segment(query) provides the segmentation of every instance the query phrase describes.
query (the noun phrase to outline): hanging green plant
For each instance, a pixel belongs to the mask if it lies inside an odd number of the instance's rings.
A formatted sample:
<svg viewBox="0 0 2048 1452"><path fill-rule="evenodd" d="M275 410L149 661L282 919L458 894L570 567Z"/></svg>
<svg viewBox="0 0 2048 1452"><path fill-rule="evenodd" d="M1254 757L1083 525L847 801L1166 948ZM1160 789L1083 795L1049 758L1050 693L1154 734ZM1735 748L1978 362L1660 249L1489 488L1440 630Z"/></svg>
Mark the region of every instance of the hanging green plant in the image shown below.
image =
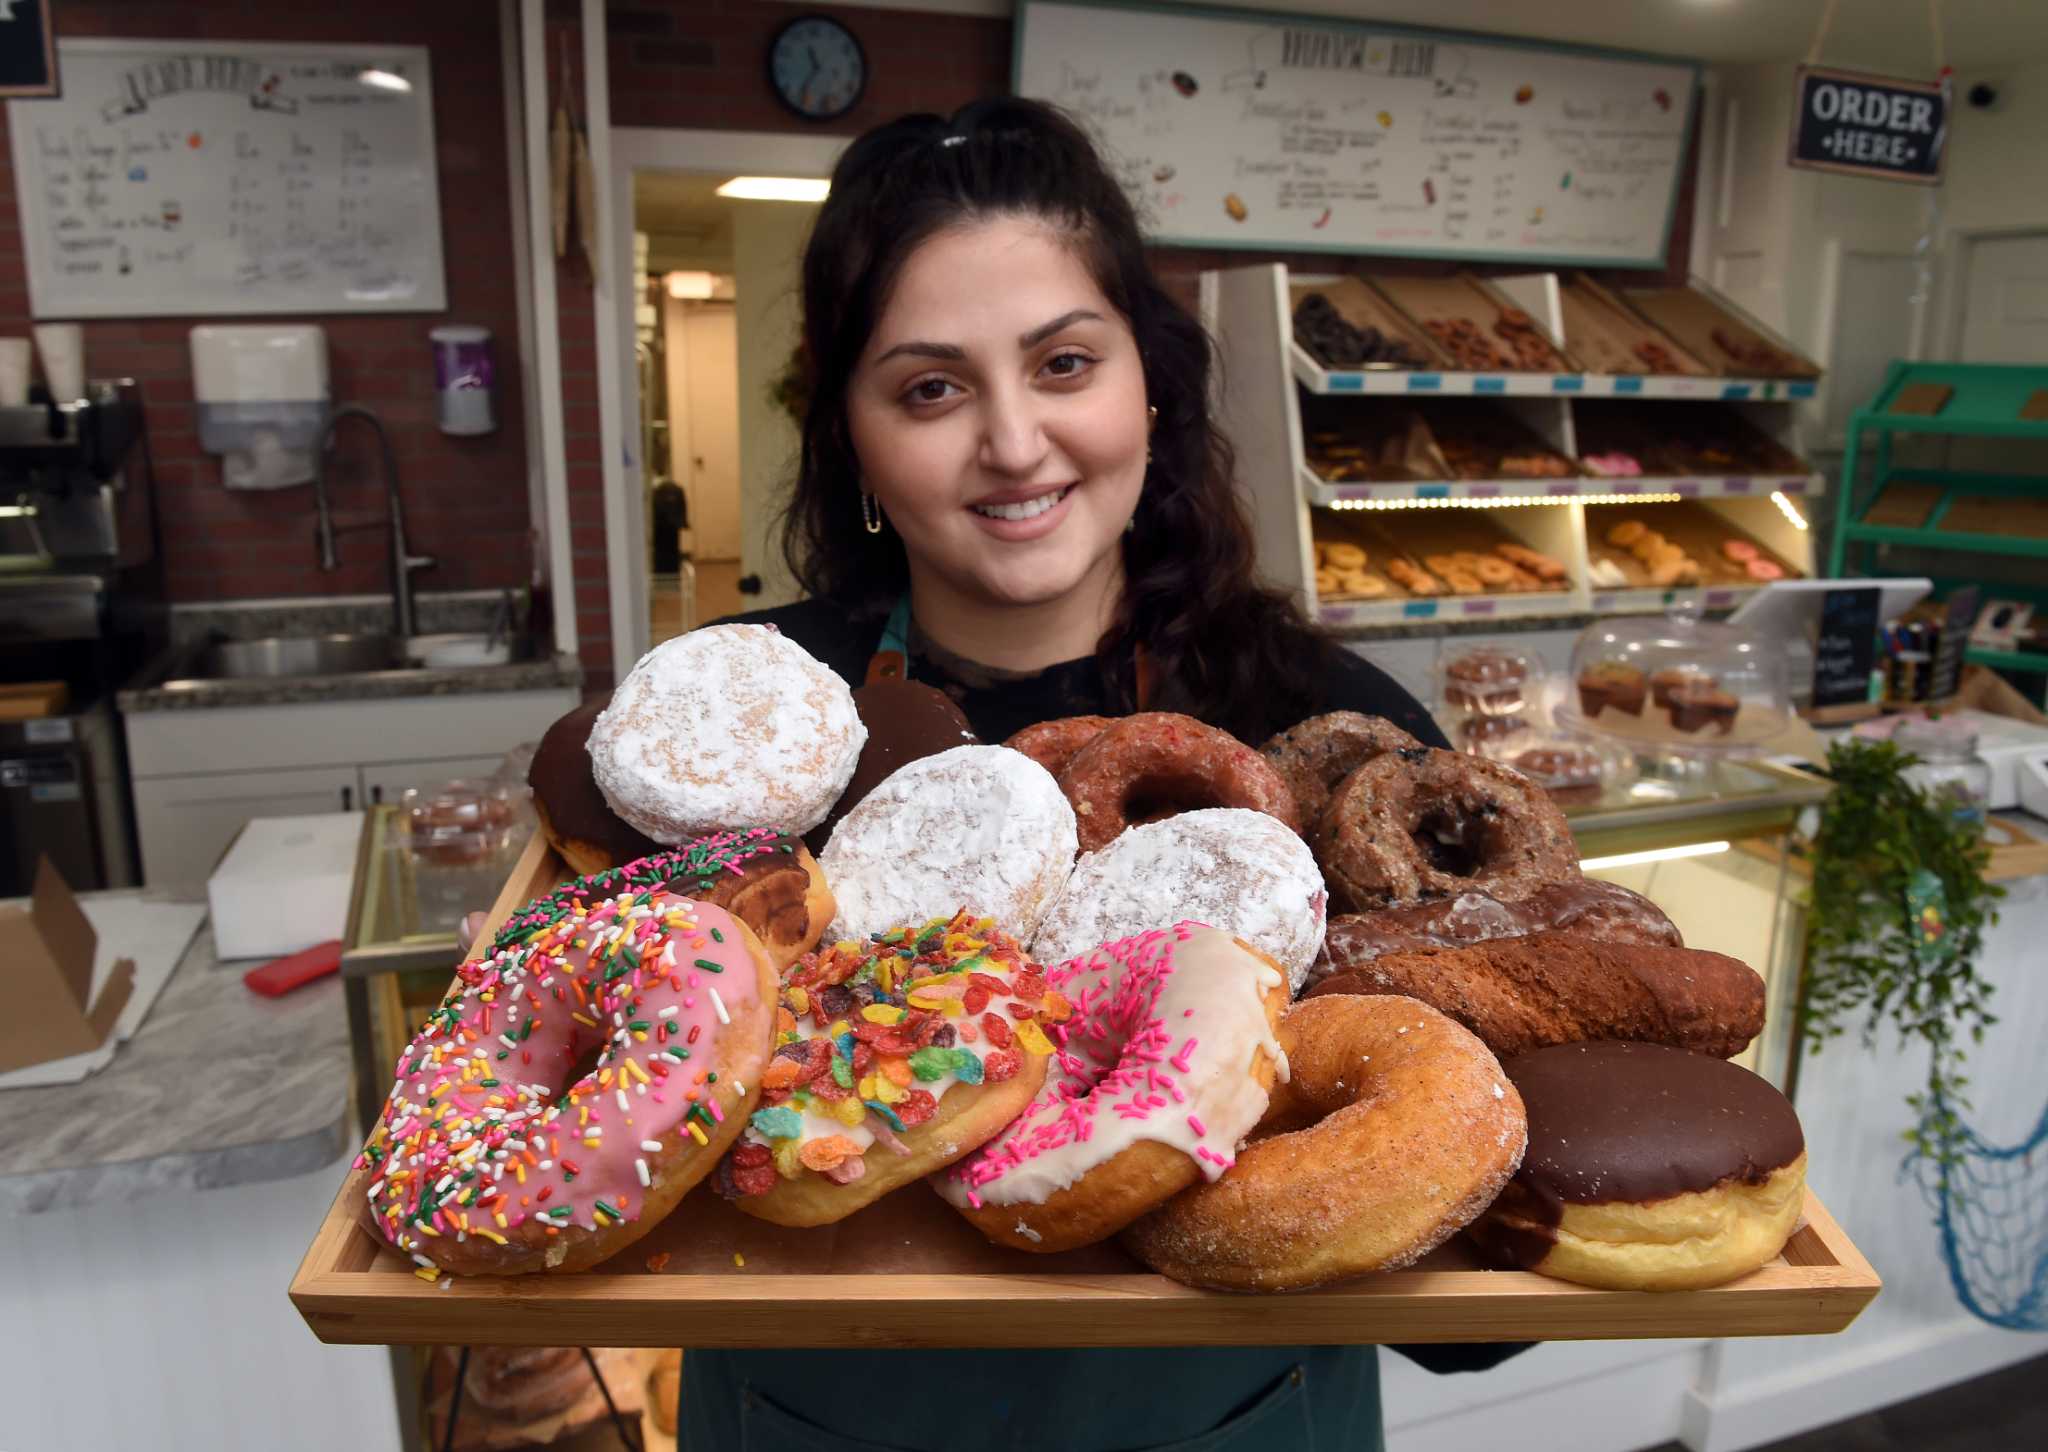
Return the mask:
<svg viewBox="0 0 2048 1452"><path fill-rule="evenodd" d="M1993 904L2005 892L1984 877L1989 858L1981 822L1953 812L1946 799L1930 797L1902 774L1917 758L1890 743L1851 739L1830 746L1827 766L1833 785L1812 844L1813 873L1807 972L1802 988L1803 1033L1816 1052L1861 1016L1861 1040L1872 1047L1879 1027L1888 1021L1903 1038L1923 1040L1931 1052L1926 1086L1907 1097L1918 1119L1907 1135L1916 1153L1947 1166L1960 1163L1966 1131L1957 1117L1966 1108L1964 1065L1967 1050L1995 1020L1988 1007L1993 988L1976 974L1985 929L1997 919Z"/></svg>
<svg viewBox="0 0 2048 1452"><path fill-rule="evenodd" d="M808 411L811 389L811 375L806 347L800 342L792 352L783 369L769 384L769 400L773 405L782 409L801 429Z"/></svg>

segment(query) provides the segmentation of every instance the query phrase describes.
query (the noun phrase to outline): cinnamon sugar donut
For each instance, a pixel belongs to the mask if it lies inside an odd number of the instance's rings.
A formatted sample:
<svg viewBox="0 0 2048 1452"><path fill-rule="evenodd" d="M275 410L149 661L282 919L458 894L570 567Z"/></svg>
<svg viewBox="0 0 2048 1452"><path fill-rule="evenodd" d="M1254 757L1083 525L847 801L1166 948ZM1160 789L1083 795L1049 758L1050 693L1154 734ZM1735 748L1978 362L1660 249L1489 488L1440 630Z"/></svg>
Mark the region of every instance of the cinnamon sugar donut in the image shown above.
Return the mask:
<svg viewBox="0 0 2048 1452"><path fill-rule="evenodd" d="M1298 831L1296 807L1286 784L1260 755L1225 732L1182 714L1146 711L1113 722L1076 753L1059 776L1059 786L1073 806L1081 852L1099 851L1129 827L1194 809L1226 807L1262 811Z"/></svg>
<svg viewBox="0 0 2048 1452"><path fill-rule="evenodd" d="M1063 771L1073 756L1113 722L1111 717L1085 715L1045 721L1026 727L1012 735L1003 744L1030 757L1056 777Z"/></svg>
<svg viewBox="0 0 2048 1452"><path fill-rule="evenodd" d="M931 1183L990 1240L1016 1249L1052 1253L1101 1241L1203 1177L1213 1182L1229 1168L1244 1137L1263 1113L1274 1077L1287 1071L1272 1029L1286 1004L1286 976L1265 955L1217 930L1186 923L1108 944L1048 971L1047 986L1072 1004L1073 1016L1052 1031L1060 1047L1047 1085L999 1136Z"/></svg>
<svg viewBox="0 0 2048 1452"><path fill-rule="evenodd" d="M1320 873L1303 841L1272 816L1243 809L1223 808L1196 811L1130 829L1102 851L1081 856L1066 884L1045 911L1030 948L1040 962L1061 963L1091 951L1100 944L1144 933L1174 921L1194 921L1229 932L1272 958L1288 976L1290 994L1298 992L1323 939L1327 896Z"/></svg>
<svg viewBox="0 0 2048 1452"><path fill-rule="evenodd" d="M1544 886L1579 876L1577 850L1564 816L1540 788L1513 770L1484 757L1425 748L1383 756L1355 770L1334 795L1313 836L1313 846L1332 893L1346 911L1366 911L1383 906L1458 895L1476 888L1508 902L1526 898Z"/></svg>
<svg viewBox="0 0 2048 1452"><path fill-rule="evenodd" d="M1346 710L1309 718L1269 739L1260 750L1291 790L1304 829L1312 829L1328 805L1329 795L1348 774L1367 761L1394 750L1421 748L1416 738L1386 719Z"/></svg>
<svg viewBox="0 0 2048 1452"><path fill-rule="evenodd" d="M666 640L642 657L595 720L588 742L592 772L605 800L619 817L657 842L674 843L720 831L762 827L801 835L822 820L850 780L867 735L845 681L777 631L765 626L722 624Z"/></svg>
<svg viewBox="0 0 2048 1452"><path fill-rule="evenodd" d="M1474 1036L1434 1010L1411 999L1334 996L1297 1002L1281 1020L1277 1035L1290 1069L1233 1168L1217 1181L1187 1190L1126 1230L1123 1243L1151 1268L1188 1285L1239 1291L1294 1290L1411 1264L1481 1215L1520 1165L1529 1132L1521 1098L1491 1052Z"/></svg>
<svg viewBox="0 0 2048 1452"><path fill-rule="evenodd" d="M1053 777L1026 755L1000 746L962 746L911 762L887 778L839 822L820 859L839 908L827 934L832 939L863 939L903 923L950 917L959 910L989 916L1026 940L1037 926L1048 901L1065 881L1077 849L1074 812Z"/></svg>

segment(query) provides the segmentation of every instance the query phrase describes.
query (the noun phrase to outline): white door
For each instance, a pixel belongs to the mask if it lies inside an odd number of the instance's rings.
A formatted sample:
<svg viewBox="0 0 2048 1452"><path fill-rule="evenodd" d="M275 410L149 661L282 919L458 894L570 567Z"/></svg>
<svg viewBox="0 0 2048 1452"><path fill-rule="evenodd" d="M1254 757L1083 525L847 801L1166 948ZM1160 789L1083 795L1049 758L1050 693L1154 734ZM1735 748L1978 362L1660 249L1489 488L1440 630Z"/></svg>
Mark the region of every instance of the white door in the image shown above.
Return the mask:
<svg viewBox="0 0 2048 1452"><path fill-rule="evenodd" d="M1958 359L1970 363L2039 364L2048 357L2048 231L1975 240L1965 249L1964 310Z"/></svg>
<svg viewBox="0 0 2048 1452"><path fill-rule="evenodd" d="M676 474L687 490L695 558L702 560L735 560L741 557L738 353L735 308L731 303L705 302L685 307L682 331L686 385L687 426L678 436L687 439L687 457L675 459Z"/></svg>
<svg viewBox="0 0 2048 1452"><path fill-rule="evenodd" d="M355 765L137 779L132 783L144 884L151 888L204 882L242 826L251 818L302 815L353 810L361 806L361 786Z"/></svg>

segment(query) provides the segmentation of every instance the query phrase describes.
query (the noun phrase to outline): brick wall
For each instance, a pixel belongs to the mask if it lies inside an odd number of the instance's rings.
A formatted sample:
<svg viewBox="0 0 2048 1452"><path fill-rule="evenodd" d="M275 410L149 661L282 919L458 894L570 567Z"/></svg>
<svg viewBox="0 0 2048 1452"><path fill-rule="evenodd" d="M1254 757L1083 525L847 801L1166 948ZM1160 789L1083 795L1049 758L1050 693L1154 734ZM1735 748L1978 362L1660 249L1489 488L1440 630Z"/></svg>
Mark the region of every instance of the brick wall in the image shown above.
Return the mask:
<svg viewBox="0 0 2048 1452"><path fill-rule="evenodd" d="M514 273L496 6L487 0L427 4L416 0L353 0L345 6L285 5L265 0L65 0L53 8L60 36L409 44L429 47L449 309L442 314L108 320L85 323L87 367L95 375L132 374L141 384L156 463L168 589L179 600L385 591L389 587L384 540L370 532L340 540L341 568L329 575L315 569L310 488L241 493L221 487L219 460L198 450L187 342L189 328L204 321L317 322L327 327L334 397L366 404L386 422L397 455L411 544L441 562L414 578L425 591L525 584L531 560ZM496 334L499 431L480 438L451 438L437 429L428 329L449 319L483 324ZM0 143L0 335L26 335L31 321L10 152ZM348 425L332 480L334 506L345 521L383 519L383 497L369 431Z"/></svg>

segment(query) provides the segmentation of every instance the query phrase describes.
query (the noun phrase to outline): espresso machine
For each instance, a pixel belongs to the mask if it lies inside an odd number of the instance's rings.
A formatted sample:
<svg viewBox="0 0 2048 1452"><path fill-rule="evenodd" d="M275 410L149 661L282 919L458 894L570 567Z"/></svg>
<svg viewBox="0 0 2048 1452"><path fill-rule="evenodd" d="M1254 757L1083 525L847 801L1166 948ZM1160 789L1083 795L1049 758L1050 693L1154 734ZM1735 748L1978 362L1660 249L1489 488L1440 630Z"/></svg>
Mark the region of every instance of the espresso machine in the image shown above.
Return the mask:
<svg viewBox="0 0 2048 1452"><path fill-rule="evenodd" d="M132 885L138 880L127 776L114 692L165 642L167 622L152 473L149 467L140 392L131 380L91 382L83 398L65 403L39 397L21 406L0 406L0 899L29 893L39 857L47 854L74 890Z"/></svg>

